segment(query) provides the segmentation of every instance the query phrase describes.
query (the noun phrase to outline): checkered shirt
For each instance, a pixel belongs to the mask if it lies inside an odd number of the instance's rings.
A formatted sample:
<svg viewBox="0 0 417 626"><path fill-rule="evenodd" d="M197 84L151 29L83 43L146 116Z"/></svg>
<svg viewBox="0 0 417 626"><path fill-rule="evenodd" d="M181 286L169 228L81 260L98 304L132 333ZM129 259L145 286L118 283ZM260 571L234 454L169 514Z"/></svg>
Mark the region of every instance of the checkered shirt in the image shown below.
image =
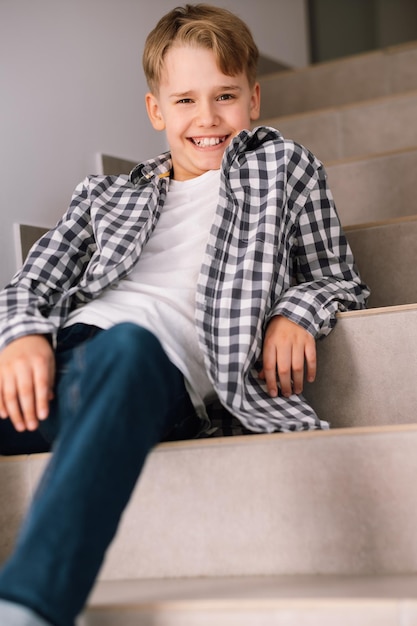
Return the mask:
<svg viewBox="0 0 417 626"><path fill-rule="evenodd" d="M259 127L252 131L243 131L236 136L225 152L222 164L219 201L198 280L195 317L199 343L204 355L206 368L223 408L250 432L296 431L329 427L327 422L321 421L301 395L270 397L258 374L262 366L262 344L266 325L273 316L282 315L299 324L317 338L327 335L335 324L337 311L364 308L369 291L358 275L351 252L341 228L322 164L305 148L284 138L273 128ZM23 267L0 294L0 349L18 337L35 333L48 334L54 339L59 328L74 308L82 306L116 284L132 270L158 221L167 192L171 162L169 152L139 165L128 176L90 176L76 188L69 209L54 229L42 237L32 249Z"/></svg>

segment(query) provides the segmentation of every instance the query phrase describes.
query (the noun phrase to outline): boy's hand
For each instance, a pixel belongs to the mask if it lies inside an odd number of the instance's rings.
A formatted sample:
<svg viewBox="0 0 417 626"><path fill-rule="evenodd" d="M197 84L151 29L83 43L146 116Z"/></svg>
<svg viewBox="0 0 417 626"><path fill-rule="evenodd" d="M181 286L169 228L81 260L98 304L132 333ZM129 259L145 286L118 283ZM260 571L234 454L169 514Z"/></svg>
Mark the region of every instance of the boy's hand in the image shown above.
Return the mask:
<svg viewBox="0 0 417 626"><path fill-rule="evenodd" d="M282 394L287 397L293 394L299 394L303 391L304 373L304 361L307 366L307 381L313 382L316 375L316 347L314 338L310 333L297 324L282 316L278 316L272 318L267 327L264 340L263 353L263 368L259 375L266 383L268 391L271 397L276 397L278 393L278 380L280 384Z"/></svg>
<svg viewBox="0 0 417 626"><path fill-rule="evenodd" d="M49 402L53 396L53 387L55 375L55 360L53 351L47 339L41 335L29 335L11 342L0 354L0 417L4 418L9 417L17 431L34 430L38 427L38 420L46 419L49 411Z"/></svg>

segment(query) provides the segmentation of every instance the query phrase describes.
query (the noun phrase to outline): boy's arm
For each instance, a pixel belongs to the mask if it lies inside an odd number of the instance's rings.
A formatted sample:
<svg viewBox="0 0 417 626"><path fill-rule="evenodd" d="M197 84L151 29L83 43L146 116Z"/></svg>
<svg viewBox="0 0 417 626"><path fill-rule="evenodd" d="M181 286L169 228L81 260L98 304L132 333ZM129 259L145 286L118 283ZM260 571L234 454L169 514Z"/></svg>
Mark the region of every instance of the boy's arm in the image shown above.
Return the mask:
<svg viewBox="0 0 417 626"><path fill-rule="evenodd" d="M82 183L76 189L68 210L56 227L41 238L31 250L23 267L0 293L0 418L9 417L17 430L36 430L39 419L47 418L55 376L55 361L51 342L67 312L69 300L66 296L71 288L80 278L95 246L90 220L90 207L87 184Z"/></svg>
<svg viewBox="0 0 417 626"><path fill-rule="evenodd" d="M366 285L362 282L355 266L353 256L342 229L335 208L332 195L327 185L326 174L322 166L316 170L316 182L299 214L295 231L292 255L295 284L278 298L269 318L265 333L263 347L263 368L260 373L260 378L266 381L269 394L273 397L278 394L277 385L278 381L284 396L302 393L305 365L308 382L314 381L316 374L316 354L315 339L327 335L336 324L336 312L365 307L369 291Z"/></svg>
<svg viewBox="0 0 417 626"><path fill-rule="evenodd" d="M320 166L316 171L315 184L310 191L298 216L293 235L292 257L294 285L278 298L271 312L270 317L281 315L298 324L312 335L316 339L327 335L335 325L337 312L365 308L369 290L362 281L354 262L354 258L341 226L334 204L332 195L328 187L324 167Z"/></svg>
<svg viewBox="0 0 417 626"><path fill-rule="evenodd" d="M0 350L16 339L28 335L49 335L54 337L62 321L67 315L70 300L67 296L71 288L79 281L95 247L95 243L90 220L90 204L87 183L81 183L74 192L69 209L54 229L45 234L31 250L22 268L0 293Z"/></svg>

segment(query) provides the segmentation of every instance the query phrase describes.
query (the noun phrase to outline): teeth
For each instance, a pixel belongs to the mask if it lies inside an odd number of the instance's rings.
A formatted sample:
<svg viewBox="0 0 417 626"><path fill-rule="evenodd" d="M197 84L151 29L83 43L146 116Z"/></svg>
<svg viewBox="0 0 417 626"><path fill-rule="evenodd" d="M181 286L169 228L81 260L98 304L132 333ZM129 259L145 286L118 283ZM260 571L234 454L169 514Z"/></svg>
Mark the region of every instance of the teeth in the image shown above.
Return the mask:
<svg viewBox="0 0 417 626"><path fill-rule="evenodd" d="M209 138L210 137L206 137L202 138L199 138L193 139L194 142L197 146L204 147L214 146L219 144L223 142L225 138L218 138L213 137Z"/></svg>

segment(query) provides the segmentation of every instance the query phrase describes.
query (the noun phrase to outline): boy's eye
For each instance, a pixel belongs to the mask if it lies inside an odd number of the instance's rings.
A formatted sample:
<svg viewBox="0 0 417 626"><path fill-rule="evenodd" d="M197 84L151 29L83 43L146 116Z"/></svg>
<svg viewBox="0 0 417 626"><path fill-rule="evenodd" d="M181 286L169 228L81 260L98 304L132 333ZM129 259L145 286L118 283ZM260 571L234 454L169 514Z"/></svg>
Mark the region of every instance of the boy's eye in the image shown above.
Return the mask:
<svg viewBox="0 0 417 626"><path fill-rule="evenodd" d="M192 101L192 99L188 98L184 98L179 100L178 99L177 104L187 103L191 103Z"/></svg>
<svg viewBox="0 0 417 626"><path fill-rule="evenodd" d="M219 102L220 101L223 101L232 99L235 97L231 94L223 94L218 97Z"/></svg>

